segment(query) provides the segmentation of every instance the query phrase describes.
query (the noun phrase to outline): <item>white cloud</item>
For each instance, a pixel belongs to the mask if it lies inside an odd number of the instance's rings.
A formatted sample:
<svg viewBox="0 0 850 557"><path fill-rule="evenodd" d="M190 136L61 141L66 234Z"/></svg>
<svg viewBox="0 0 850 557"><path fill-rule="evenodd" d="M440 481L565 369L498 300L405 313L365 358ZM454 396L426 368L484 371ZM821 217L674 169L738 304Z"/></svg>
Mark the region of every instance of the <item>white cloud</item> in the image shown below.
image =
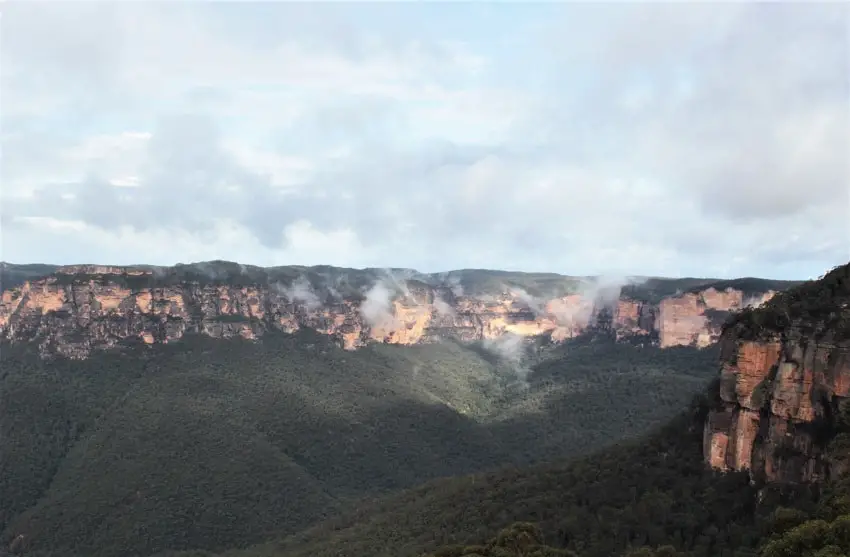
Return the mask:
<svg viewBox="0 0 850 557"><path fill-rule="evenodd" d="M57 5L14 4L5 9L2 57L2 207L5 259L116 261L131 253L133 261L198 260L201 254L250 262L412 266L427 270L467 267L521 268L575 273L804 275L848 259L850 117L848 81L848 6L747 5L564 5L503 12L482 31L461 23L471 15L463 6L446 6L439 17L416 5L381 6L270 4L259 5L126 3ZM43 219L79 222L76 251L56 251L50 226L33 233ZM136 255L93 236L117 237L140 250ZM138 246L162 236L168 254ZM27 249L35 237L48 244Z"/></svg>
<svg viewBox="0 0 850 557"><path fill-rule="evenodd" d="M386 285L384 281L377 281L366 293L365 298L359 309L360 312L364 319L371 327L387 331L391 331L397 328L398 322L393 312L392 299L395 293Z"/></svg>
<svg viewBox="0 0 850 557"><path fill-rule="evenodd" d="M273 152L260 149L255 149L242 143L234 141L224 143L223 148L233 155L239 165L251 169L258 174L266 177L272 186L283 188L296 186L305 182L311 177L315 169L315 163L306 157L281 155Z"/></svg>

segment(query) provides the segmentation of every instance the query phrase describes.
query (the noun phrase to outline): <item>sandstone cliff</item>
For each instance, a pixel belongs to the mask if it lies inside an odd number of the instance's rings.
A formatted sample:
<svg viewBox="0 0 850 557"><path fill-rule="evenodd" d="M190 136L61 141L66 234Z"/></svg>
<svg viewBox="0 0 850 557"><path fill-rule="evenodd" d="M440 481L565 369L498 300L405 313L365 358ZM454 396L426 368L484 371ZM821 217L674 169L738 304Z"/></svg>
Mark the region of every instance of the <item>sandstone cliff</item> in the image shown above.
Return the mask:
<svg viewBox="0 0 850 557"><path fill-rule="evenodd" d="M653 300L621 293L619 289L588 287L594 283L555 275L565 286L553 289L554 295L534 295L506 280L495 281L484 271L468 271L438 275L347 270L294 268L263 269L203 264L207 267L155 268L129 268L98 266L65 267L44 278L29 281L3 292L0 301L0 338L11 342L36 341L43 353L83 359L95 349L108 348L135 338L148 344L173 342L188 333L255 339L272 329L290 333L306 326L331 336L349 350L371 342L413 344L450 336L465 341L492 339L509 333L524 337L546 335L558 342L590 330L602 330L619 338L656 343L663 347L686 345L705 347L716 340L729 313L771 298L773 290L748 292L730 287L720 289L710 286ZM481 287L464 289L459 277L486 276L488 292ZM553 275L545 275L545 285L553 284Z"/></svg>
<svg viewBox="0 0 850 557"><path fill-rule="evenodd" d="M841 416L848 410L844 402L850 394L850 311L850 271L847 265L835 269L820 280L807 283L782 293L760 308L743 312L728 324L721 337L721 368L718 398L705 424L704 439L704 457L710 466L723 470L749 470L753 475L771 481L816 481L830 476L845 469L844 451L838 448L846 443Z"/></svg>

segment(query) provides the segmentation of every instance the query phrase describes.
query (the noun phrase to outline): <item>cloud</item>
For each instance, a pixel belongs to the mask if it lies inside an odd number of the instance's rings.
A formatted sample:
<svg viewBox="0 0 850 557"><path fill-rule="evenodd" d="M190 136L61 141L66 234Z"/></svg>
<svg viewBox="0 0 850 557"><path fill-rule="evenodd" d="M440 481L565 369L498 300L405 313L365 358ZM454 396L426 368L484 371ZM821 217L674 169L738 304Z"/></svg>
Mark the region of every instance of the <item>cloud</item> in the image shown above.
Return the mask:
<svg viewBox="0 0 850 557"><path fill-rule="evenodd" d="M558 325L571 328L578 326L584 326L591 318L594 313L606 309L612 309L620 298L623 286L640 284L646 280L635 277L613 276L600 276L582 280L577 285L571 296L579 296L578 300L573 299L567 300L557 297L555 293L549 293L540 297L533 296L521 288L513 287L506 289L537 315L544 315L553 317Z"/></svg>
<svg viewBox="0 0 850 557"><path fill-rule="evenodd" d="M455 312L453 307L439 296L440 295L435 295L435 298L433 304L436 311L439 316L446 317L455 317Z"/></svg>
<svg viewBox="0 0 850 557"><path fill-rule="evenodd" d="M360 306L359 311L369 326L377 329L388 330L392 330L396 329L398 325L398 321L394 315L392 302L395 292L388 287L384 281L377 281L367 292L365 298Z"/></svg>
<svg viewBox="0 0 850 557"><path fill-rule="evenodd" d="M483 347L503 360L510 366L516 375L517 379L521 385L528 386L527 378L530 371L523 361L526 353L526 346L524 338L513 333L507 333L492 339L485 339L483 342Z"/></svg>
<svg viewBox="0 0 850 557"><path fill-rule="evenodd" d="M259 264L321 262L340 265L413 267L423 271L491 267L587 274L811 276L850 258L847 153L850 149L848 9L847 5L741 4L542 5L493 10L485 33L468 24L481 16L472 5L444 6L440 14L419 5L303 6L285 3L260 5L121 3L105 5L15 4L4 7L4 47L0 53L3 107L0 212L4 260L132 262L145 253L152 263L187 261L202 253ZM141 251L115 249L103 236L121 237ZM145 246L156 238L180 238L163 250Z"/></svg>
<svg viewBox="0 0 850 557"><path fill-rule="evenodd" d="M521 288L515 287L508 288L509 293L517 298L524 304L536 315L538 315L545 312L545 307L544 305L546 300L539 299L529 294L528 292Z"/></svg>
<svg viewBox="0 0 850 557"><path fill-rule="evenodd" d="M283 287L281 291L288 299L301 304L309 311L317 309L323 305L323 303L314 290L306 276L303 275L298 277L295 281L287 287Z"/></svg>

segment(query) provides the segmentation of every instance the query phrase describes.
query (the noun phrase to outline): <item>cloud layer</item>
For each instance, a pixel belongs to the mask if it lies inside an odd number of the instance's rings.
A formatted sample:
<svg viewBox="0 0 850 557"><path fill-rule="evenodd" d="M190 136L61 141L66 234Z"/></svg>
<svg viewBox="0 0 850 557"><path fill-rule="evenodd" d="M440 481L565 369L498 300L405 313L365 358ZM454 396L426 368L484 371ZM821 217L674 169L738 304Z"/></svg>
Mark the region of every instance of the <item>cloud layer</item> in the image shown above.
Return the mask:
<svg viewBox="0 0 850 557"><path fill-rule="evenodd" d="M614 274L809 277L848 259L850 116L850 7L841 4L579 5L245 4L194 3L18 4L4 6L0 82L2 89L2 259L14 261L160 263L220 258L256 264L318 264L413 267L425 271L478 267Z"/></svg>

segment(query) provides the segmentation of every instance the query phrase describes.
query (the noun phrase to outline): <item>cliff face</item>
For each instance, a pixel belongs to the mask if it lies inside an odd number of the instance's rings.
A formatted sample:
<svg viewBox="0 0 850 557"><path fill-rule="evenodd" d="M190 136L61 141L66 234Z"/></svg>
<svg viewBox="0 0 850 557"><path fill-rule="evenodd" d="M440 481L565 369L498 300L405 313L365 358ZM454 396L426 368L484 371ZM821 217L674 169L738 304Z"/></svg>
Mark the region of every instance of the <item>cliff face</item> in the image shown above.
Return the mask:
<svg viewBox="0 0 850 557"><path fill-rule="evenodd" d="M569 294L547 298L531 297L524 291L508 288L489 294L464 295L451 285L404 281L387 286L380 282L354 296L343 296L331 289L320 294L305 283L278 284L215 283L187 280L156 285L156 271L113 267L81 266L62 268L46 278L26 282L3 293L0 302L0 337L12 342L37 341L44 355L55 354L84 359L93 349L107 348L129 339L139 339L147 344L172 342L191 332L218 337L257 338L270 329L291 333L305 326L332 337L349 350L371 342L413 344L449 336L465 341L492 339L509 333L525 337L546 334L558 342L596 327L612 332L620 339L637 338L666 347L680 345L706 346L717 339L723 319L744 305L744 292L730 288L720 291L712 288L662 299L659 304L624 298L602 301L596 295ZM773 291L761 293L761 299L769 299Z"/></svg>
<svg viewBox="0 0 850 557"><path fill-rule="evenodd" d="M783 293L760 309L743 313L722 332L719 397L705 424L704 437L704 456L708 465L721 470L747 470L770 481L817 481L845 470L843 451L839 451L842 429L847 427L840 416L846 407L844 401L850 394L850 331L848 327L848 268L844 265L822 279Z"/></svg>

